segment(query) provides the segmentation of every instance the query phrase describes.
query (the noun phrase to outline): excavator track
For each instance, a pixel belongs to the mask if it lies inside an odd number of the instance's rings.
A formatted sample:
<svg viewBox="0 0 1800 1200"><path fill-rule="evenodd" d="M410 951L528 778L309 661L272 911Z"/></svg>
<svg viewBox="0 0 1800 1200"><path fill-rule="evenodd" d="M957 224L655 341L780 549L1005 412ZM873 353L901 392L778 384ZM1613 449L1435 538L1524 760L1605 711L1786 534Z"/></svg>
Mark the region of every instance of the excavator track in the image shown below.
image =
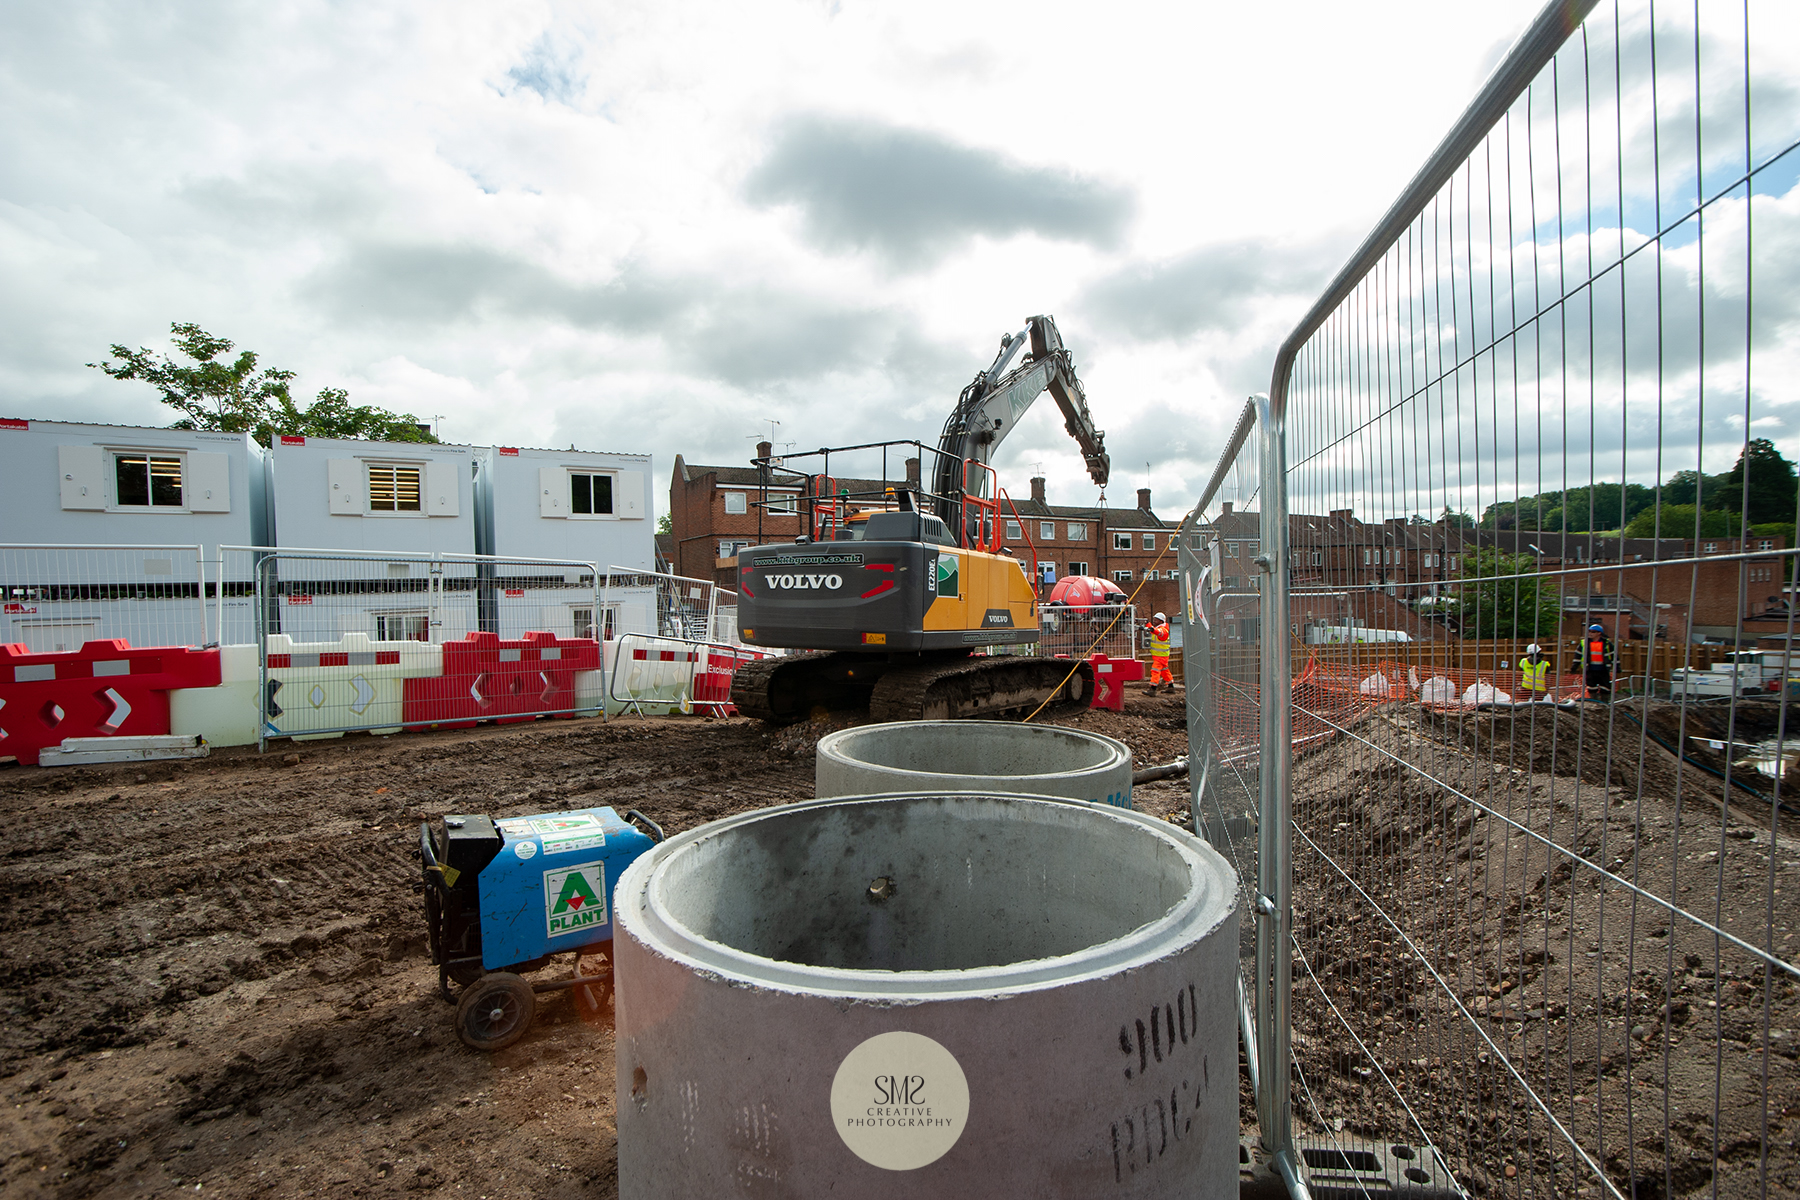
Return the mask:
<svg viewBox="0 0 1800 1200"><path fill-rule="evenodd" d="M740 714L780 726L805 720L815 708L866 707L869 689L837 678L845 673L845 661L860 657L825 651L812 651L762 659L740 665L733 674L730 697Z"/></svg>
<svg viewBox="0 0 1800 1200"><path fill-rule="evenodd" d="M996 656L968 658L890 670L875 684L869 703L871 717L877 721L938 720L983 717L1024 717L1051 698L1044 711L1052 713L1089 707L1095 683L1090 662L1056 658Z"/></svg>

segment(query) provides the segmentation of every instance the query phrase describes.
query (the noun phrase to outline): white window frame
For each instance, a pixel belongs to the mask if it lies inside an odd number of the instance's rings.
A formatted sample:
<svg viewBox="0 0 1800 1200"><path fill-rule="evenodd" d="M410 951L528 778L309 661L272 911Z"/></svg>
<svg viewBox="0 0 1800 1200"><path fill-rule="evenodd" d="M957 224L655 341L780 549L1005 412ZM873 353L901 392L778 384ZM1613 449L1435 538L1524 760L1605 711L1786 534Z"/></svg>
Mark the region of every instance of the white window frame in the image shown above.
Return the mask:
<svg viewBox="0 0 1800 1200"><path fill-rule="evenodd" d="M1240 551L1240 543L1233 541L1224 542L1224 553L1227 558L1235 558L1239 557Z"/></svg>
<svg viewBox="0 0 1800 1200"><path fill-rule="evenodd" d="M1129 551L1134 548L1132 534L1128 532L1118 532L1113 532L1112 547L1115 551Z"/></svg>
<svg viewBox="0 0 1800 1200"><path fill-rule="evenodd" d="M771 492L767 505L767 512L772 515L780 515L793 516L798 514L798 493L775 493Z"/></svg>
<svg viewBox="0 0 1800 1200"><path fill-rule="evenodd" d="M1142 549L1146 551L1154 551L1156 548L1156 535L1152 533L1142 535Z"/></svg>
<svg viewBox="0 0 1800 1200"><path fill-rule="evenodd" d="M1040 529L1039 540L1049 542L1055 540L1055 529L1056 523L1053 521L1039 521Z"/></svg>
<svg viewBox="0 0 1800 1200"><path fill-rule="evenodd" d="M1005 519L1005 537L1008 541L1017 542L1025 539L1021 522L1013 519Z"/></svg>
<svg viewBox="0 0 1800 1200"><path fill-rule="evenodd" d="M1703 543L1702 553L1716 553L1719 545L1716 541L1708 541Z"/></svg>
<svg viewBox="0 0 1800 1200"><path fill-rule="evenodd" d="M1133 571L1128 568L1115 569L1112 574L1113 581L1120 584L1132 582L1133 578Z"/></svg>
<svg viewBox="0 0 1800 1200"><path fill-rule="evenodd" d="M754 541L747 539L728 538L719 540L717 547L719 551L717 558L723 560L735 557L739 551L753 545Z"/></svg>
<svg viewBox="0 0 1800 1200"><path fill-rule="evenodd" d="M1086 541L1088 536L1087 522L1068 522L1067 527L1068 541Z"/></svg>
<svg viewBox="0 0 1800 1200"><path fill-rule="evenodd" d="M425 518L429 516L426 494L428 479L428 465L425 461L390 459L359 459L362 468L363 498L363 512L367 515L389 518ZM372 472L379 469L413 471L417 476L418 509L376 509L374 505ZM399 480L395 475L396 506L398 502Z"/></svg>
<svg viewBox="0 0 1800 1200"><path fill-rule="evenodd" d="M430 609L421 607L386 611L372 612L375 641L410 641L427 642L431 640ZM388 621L398 621L406 623L419 622L424 636L420 637L407 635L392 636L393 631L386 628Z"/></svg>
<svg viewBox="0 0 1800 1200"><path fill-rule="evenodd" d="M722 491L724 510L725 515L748 515L748 497L747 492L741 491Z"/></svg>
<svg viewBox="0 0 1800 1200"><path fill-rule="evenodd" d="M107 499L105 511L136 514L182 514L190 511L188 486L189 474L187 452L183 450L135 447L110 447L103 450L104 482ZM141 505L121 503L118 496L118 463L121 458L142 458L147 461L154 458L175 459L179 463L182 499L180 505L158 505L151 503Z"/></svg>
<svg viewBox="0 0 1800 1200"><path fill-rule="evenodd" d="M582 520L617 520L618 471L603 469L567 468L566 472L566 481L569 493L568 508L569 519ZM580 513L575 511L575 501L572 480L577 476L608 479L608 511L603 513ZM592 488L590 481L590 505Z"/></svg>
<svg viewBox="0 0 1800 1200"><path fill-rule="evenodd" d="M1773 539L1761 539L1758 543L1758 551L1772 551L1774 548Z"/></svg>
<svg viewBox="0 0 1800 1200"><path fill-rule="evenodd" d="M1078 575L1085 576L1089 573L1089 565L1085 562L1070 561L1066 574L1072 576Z"/></svg>

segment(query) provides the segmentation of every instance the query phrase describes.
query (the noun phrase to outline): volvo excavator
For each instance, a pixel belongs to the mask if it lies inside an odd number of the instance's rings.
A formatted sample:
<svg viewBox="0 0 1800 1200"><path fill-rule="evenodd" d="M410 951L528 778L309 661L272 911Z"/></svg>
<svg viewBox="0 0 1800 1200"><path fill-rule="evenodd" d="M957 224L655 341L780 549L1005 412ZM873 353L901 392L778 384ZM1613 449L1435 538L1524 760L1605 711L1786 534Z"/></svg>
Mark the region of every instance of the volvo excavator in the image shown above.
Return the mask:
<svg viewBox="0 0 1800 1200"><path fill-rule="evenodd" d="M884 485L859 509L857 496L825 474L806 475L804 486L809 532L789 544L765 545L738 551L738 633L747 644L801 651L742 665L734 675L730 698L743 714L781 725L804 719L817 708L866 708L877 721L1024 715L1046 703L1086 705L1093 692L1092 668L1087 662L987 651L1039 641L1035 579L1004 539L1003 497L990 464L997 448L1043 391L1051 392L1096 484L1104 488L1111 470L1102 432L1094 424L1069 354L1050 316L1036 316L1003 340L997 358L965 388L943 429L929 475L931 490L919 483Z"/></svg>

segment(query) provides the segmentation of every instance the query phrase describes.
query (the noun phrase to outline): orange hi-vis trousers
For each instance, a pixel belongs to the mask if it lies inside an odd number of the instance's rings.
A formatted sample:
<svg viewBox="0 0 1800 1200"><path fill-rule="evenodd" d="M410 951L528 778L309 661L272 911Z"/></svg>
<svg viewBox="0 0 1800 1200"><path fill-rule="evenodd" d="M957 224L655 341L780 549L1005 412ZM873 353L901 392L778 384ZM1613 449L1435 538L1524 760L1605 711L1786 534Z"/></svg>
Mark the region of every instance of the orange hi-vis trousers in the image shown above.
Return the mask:
<svg viewBox="0 0 1800 1200"><path fill-rule="evenodd" d="M1166 682L1172 686L1173 678L1169 668L1169 659L1167 655L1151 656L1150 686L1155 687L1161 682Z"/></svg>

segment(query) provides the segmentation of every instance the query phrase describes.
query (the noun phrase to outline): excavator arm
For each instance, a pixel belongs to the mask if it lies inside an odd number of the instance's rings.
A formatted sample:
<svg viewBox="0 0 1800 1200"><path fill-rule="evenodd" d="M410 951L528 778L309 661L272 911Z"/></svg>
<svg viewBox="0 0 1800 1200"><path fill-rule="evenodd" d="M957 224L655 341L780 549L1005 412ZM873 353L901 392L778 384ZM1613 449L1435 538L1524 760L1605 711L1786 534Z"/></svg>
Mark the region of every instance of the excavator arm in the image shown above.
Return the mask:
<svg viewBox="0 0 1800 1200"><path fill-rule="evenodd" d="M1025 329L1004 339L995 361L965 388L940 437L934 492L939 498L940 516L954 528L958 522L955 499L964 493L963 464L967 459L986 464L1038 396L1048 390L1064 415L1066 430L1080 446L1091 478L1102 488L1109 479L1110 460L1104 446L1104 433L1094 425L1082 386L1052 318L1044 314L1030 318ZM1012 359L1029 342L1031 355L1018 367L1007 370ZM969 481L985 495L985 473L978 473L980 481Z"/></svg>

